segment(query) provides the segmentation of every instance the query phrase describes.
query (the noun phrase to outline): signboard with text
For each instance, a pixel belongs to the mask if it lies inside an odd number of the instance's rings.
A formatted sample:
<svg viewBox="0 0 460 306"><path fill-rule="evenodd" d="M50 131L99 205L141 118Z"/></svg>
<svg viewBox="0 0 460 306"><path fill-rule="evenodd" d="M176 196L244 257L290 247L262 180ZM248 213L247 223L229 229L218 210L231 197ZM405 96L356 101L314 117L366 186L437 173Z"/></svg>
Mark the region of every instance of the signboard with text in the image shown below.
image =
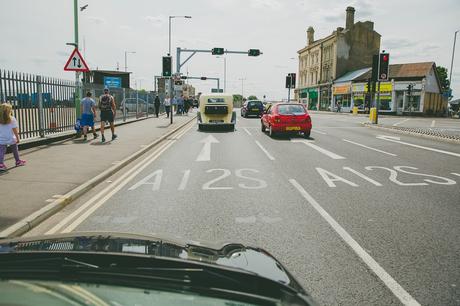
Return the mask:
<svg viewBox="0 0 460 306"><path fill-rule="evenodd" d="M123 87L121 85L122 81L120 77L108 77L104 76L104 86L108 87L109 88L119 88Z"/></svg>

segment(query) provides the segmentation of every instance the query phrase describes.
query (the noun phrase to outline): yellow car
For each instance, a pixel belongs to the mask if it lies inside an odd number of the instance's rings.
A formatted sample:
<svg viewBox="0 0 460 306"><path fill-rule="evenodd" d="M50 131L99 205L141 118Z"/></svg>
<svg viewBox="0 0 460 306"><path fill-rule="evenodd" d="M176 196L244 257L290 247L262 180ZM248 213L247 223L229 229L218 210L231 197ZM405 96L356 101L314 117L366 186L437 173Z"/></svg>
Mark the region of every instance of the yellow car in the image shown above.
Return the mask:
<svg viewBox="0 0 460 306"><path fill-rule="evenodd" d="M198 113L197 118L199 130L201 130L206 127L227 127L234 130L236 122L236 113L233 109L233 95L229 94L215 93L217 94L201 95L200 100Z"/></svg>

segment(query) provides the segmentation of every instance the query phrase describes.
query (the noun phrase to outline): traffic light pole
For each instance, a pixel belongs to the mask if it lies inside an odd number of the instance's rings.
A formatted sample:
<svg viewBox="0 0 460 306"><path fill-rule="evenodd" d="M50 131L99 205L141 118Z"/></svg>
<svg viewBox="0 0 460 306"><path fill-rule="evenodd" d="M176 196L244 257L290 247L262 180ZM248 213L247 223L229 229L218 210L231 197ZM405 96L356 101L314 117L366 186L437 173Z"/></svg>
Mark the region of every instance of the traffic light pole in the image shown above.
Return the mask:
<svg viewBox="0 0 460 306"><path fill-rule="evenodd" d="M379 79L378 84L377 94L376 109L376 117L375 124L378 124L378 116L380 100L380 86L381 82Z"/></svg>
<svg viewBox="0 0 460 306"><path fill-rule="evenodd" d="M187 76L186 80L187 79L197 80L215 80L217 83L217 88L220 89L220 78L207 77L204 79L204 77L193 77Z"/></svg>

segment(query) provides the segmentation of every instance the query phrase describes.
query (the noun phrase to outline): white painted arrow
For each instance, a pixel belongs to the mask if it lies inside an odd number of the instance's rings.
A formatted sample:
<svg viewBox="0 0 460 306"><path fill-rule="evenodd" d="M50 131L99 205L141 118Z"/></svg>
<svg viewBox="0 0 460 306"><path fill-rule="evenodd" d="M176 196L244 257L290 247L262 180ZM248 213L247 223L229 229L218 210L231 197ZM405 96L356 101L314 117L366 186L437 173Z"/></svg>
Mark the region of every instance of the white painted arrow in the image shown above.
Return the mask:
<svg viewBox="0 0 460 306"><path fill-rule="evenodd" d="M211 144L214 143L219 143L219 142L216 138L211 135L207 136L207 137L200 141L200 143L204 143L203 147L198 156L196 160L197 161L210 161L211 157Z"/></svg>
<svg viewBox="0 0 460 306"><path fill-rule="evenodd" d="M422 149L435 152L441 153L458 157L460 157L460 154L448 151L438 149L419 145L401 141L399 137L388 136L384 135L379 135L375 138L379 139L397 143L404 145Z"/></svg>

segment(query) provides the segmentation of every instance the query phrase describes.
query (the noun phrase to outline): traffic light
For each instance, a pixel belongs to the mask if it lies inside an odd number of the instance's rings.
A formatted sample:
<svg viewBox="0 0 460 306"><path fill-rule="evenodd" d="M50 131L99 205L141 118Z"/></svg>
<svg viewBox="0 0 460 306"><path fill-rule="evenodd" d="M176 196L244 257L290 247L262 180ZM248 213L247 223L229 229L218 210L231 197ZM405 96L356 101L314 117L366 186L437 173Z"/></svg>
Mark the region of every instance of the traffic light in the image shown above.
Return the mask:
<svg viewBox="0 0 460 306"><path fill-rule="evenodd" d="M187 76L181 76L181 79L187 79Z"/></svg>
<svg viewBox="0 0 460 306"><path fill-rule="evenodd" d="M163 56L162 61L162 76L165 77L171 77L172 71L172 58L169 56Z"/></svg>
<svg viewBox="0 0 460 306"><path fill-rule="evenodd" d="M407 95L410 96L412 91L412 84L409 84L407 87Z"/></svg>
<svg viewBox="0 0 460 306"><path fill-rule="evenodd" d="M295 88L296 80L296 74L294 73L289 73L287 77L286 75L286 88Z"/></svg>
<svg viewBox="0 0 460 306"><path fill-rule="evenodd" d="M213 48L212 51L212 55L223 55L224 53L224 48Z"/></svg>
<svg viewBox="0 0 460 306"><path fill-rule="evenodd" d="M199 79L203 80L207 80L207 77L202 77Z"/></svg>
<svg viewBox="0 0 460 306"><path fill-rule="evenodd" d="M183 85L183 81L179 80L175 80L174 83L174 85L180 86Z"/></svg>
<svg viewBox="0 0 460 306"><path fill-rule="evenodd" d="M250 49L248 52L248 56L259 56L260 54L260 50L258 49Z"/></svg>
<svg viewBox="0 0 460 306"><path fill-rule="evenodd" d="M381 81L387 81L389 78L389 61L390 57L389 54L385 53L380 53L379 58L379 70L378 79Z"/></svg>

